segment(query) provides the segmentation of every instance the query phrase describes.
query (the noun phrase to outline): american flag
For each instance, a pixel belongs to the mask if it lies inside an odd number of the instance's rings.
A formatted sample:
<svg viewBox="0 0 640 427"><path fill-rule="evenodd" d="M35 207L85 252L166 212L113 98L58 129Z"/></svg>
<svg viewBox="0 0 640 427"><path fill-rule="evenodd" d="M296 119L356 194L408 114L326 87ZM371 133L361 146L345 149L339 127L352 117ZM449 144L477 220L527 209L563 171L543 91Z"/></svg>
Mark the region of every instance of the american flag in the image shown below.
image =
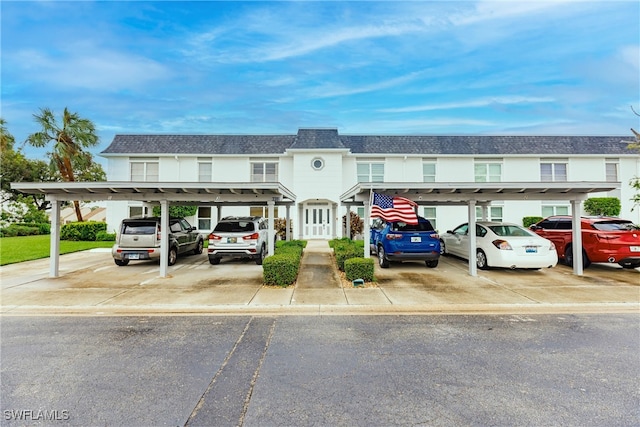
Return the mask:
<svg viewBox="0 0 640 427"><path fill-rule="evenodd" d="M417 216L415 210L416 203L408 199L401 197L394 197L376 193L374 191L373 198L373 202L371 208L371 218L381 218L384 220L392 222L399 221L409 224L417 224L418 222Z"/></svg>

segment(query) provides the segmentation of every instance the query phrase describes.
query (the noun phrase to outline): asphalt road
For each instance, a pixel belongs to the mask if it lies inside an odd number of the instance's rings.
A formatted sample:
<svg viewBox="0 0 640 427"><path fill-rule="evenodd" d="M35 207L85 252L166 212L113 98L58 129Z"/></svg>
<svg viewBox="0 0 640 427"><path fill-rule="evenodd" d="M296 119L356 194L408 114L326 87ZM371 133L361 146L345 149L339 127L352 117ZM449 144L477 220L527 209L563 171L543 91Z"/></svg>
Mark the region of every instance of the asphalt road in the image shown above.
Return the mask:
<svg viewBox="0 0 640 427"><path fill-rule="evenodd" d="M265 317L238 316L144 317L1 317L1 425L106 426L466 426L560 425L565 426L640 426L640 316L636 314L600 315L402 316L299 316Z"/></svg>

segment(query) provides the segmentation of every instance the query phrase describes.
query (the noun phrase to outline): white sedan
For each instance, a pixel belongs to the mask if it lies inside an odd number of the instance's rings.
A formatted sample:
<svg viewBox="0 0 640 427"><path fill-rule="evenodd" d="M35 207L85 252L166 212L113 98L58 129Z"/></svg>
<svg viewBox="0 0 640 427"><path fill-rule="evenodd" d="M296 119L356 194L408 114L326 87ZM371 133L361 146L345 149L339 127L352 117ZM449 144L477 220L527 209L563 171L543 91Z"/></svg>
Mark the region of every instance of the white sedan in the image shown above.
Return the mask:
<svg viewBox="0 0 640 427"><path fill-rule="evenodd" d="M488 222L478 221L476 225L476 261L478 268L483 269L493 267L538 269L554 267L559 261L554 243L516 224L497 222ZM452 254L469 260L469 249L468 222L440 235L441 241L441 255Z"/></svg>

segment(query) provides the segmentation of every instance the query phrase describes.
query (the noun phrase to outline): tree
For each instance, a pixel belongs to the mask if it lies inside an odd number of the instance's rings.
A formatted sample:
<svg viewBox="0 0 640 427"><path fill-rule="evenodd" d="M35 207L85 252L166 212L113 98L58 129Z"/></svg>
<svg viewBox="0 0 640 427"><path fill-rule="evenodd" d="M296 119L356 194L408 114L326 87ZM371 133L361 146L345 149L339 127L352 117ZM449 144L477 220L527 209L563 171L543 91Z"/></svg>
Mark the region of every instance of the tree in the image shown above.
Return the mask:
<svg viewBox="0 0 640 427"><path fill-rule="evenodd" d="M83 150L95 146L99 143L94 124L89 120L82 118L76 113L72 113L65 107L60 125L57 121L54 114L49 108L40 109L40 114L34 114L34 119L41 126L41 131L31 134L27 139L27 143L35 147L44 147L52 141L54 146L49 154L51 158L50 167L58 172L62 181L67 182L75 182L79 172L91 170L96 165L91 154ZM83 221L79 201L73 201L78 221Z"/></svg>
<svg viewBox="0 0 640 427"><path fill-rule="evenodd" d="M11 182L32 182L51 181L53 178L49 172L49 168L47 164L40 160L32 160L25 157L21 150L14 150L15 138L7 131L5 119L0 118L0 188L2 195L2 202L7 202L30 203L22 194L10 188ZM48 205L43 196L32 195L32 200L38 210L44 210Z"/></svg>

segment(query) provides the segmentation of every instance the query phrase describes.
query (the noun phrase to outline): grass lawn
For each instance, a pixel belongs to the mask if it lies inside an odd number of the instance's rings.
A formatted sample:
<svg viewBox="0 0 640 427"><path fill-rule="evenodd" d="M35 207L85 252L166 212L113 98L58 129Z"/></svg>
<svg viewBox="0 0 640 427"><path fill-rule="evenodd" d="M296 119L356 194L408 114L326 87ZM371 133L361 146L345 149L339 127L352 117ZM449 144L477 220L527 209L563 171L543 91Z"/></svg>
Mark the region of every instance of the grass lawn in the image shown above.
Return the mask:
<svg viewBox="0 0 640 427"><path fill-rule="evenodd" d="M42 258L48 258L50 254L50 235L38 235L36 236L6 237L0 239L0 265L4 265ZM115 242L102 241L98 242L84 241L72 241L60 240L60 254L75 252L95 248L111 248Z"/></svg>

